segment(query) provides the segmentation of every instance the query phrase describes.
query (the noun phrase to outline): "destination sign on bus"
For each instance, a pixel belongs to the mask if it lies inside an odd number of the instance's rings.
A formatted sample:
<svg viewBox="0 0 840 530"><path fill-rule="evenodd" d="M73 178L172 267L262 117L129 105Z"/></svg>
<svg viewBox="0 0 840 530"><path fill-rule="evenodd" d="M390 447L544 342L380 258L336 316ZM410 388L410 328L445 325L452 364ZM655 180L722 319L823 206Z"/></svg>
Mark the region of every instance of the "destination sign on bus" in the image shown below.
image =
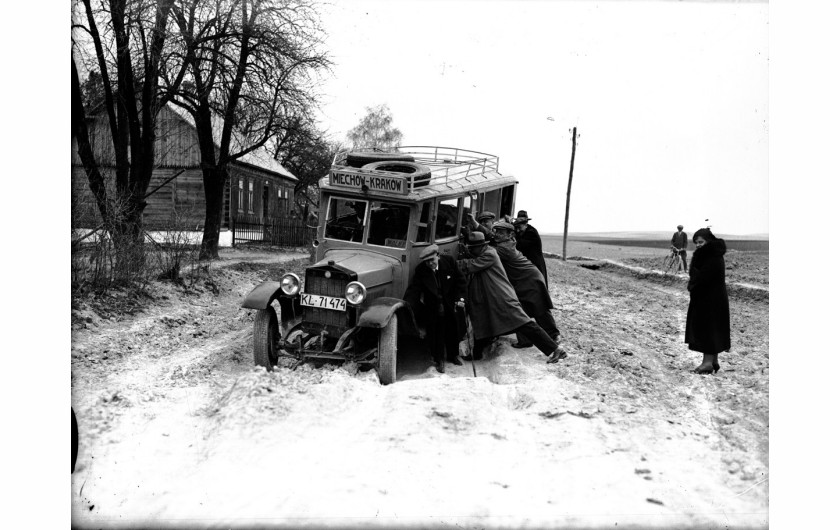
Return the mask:
<svg viewBox="0 0 840 530"><path fill-rule="evenodd" d="M371 191L380 191L408 195L408 187L406 179L402 177L352 173L343 171L330 171L330 185L359 189L364 185Z"/></svg>

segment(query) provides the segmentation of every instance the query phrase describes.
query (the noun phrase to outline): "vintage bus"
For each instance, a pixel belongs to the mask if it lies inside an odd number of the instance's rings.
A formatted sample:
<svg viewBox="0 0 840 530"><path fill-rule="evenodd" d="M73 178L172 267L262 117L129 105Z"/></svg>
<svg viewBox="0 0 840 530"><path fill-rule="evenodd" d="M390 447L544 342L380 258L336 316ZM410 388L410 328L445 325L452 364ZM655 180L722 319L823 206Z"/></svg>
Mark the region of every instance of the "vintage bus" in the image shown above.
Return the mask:
<svg viewBox="0 0 840 530"><path fill-rule="evenodd" d="M469 229L467 214L490 210L499 218L514 213L517 179L499 173L498 156L456 148L405 145L392 151L360 150L338 153L328 175L320 180L319 223L315 242L316 262L307 268L303 279L289 272L278 281L266 281L253 289L241 306L257 310L254 322L254 362L271 370L281 356L291 356L299 361L314 360L350 361L375 368L382 385L396 381L397 337L404 335L423 336L409 306L401 299L416 269L421 250L434 243L442 253L458 258L462 239Z"/></svg>

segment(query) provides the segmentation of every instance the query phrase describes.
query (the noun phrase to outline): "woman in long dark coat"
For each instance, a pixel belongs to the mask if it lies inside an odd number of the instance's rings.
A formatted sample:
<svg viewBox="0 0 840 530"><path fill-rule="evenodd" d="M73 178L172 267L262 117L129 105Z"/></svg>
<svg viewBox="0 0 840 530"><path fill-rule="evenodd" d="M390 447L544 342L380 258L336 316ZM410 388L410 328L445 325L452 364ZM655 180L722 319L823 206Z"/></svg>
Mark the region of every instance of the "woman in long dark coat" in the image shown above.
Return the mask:
<svg viewBox="0 0 840 530"><path fill-rule="evenodd" d="M730 333L730 318L728 296L726 288L724 255L726 251L725 241L715 237L709 229L703 228L693 234L693 241L696 246L689 269L688 289L690 293L690 300L687 314L685 340L690 350L703 353L703 362L693 370L701 375L719 371L718 354L731 348Z"/></svg>

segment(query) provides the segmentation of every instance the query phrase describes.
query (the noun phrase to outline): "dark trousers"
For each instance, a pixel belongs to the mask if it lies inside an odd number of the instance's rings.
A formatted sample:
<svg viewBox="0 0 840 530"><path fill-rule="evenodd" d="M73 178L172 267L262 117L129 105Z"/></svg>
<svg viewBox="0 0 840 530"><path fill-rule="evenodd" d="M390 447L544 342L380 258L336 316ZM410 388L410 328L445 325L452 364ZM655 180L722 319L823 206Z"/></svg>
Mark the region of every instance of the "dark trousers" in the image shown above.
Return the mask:
<svg viewBox="0 0 840 530"><path fill-rule="evenodd" d="M435 362L443 362L445 359L452 360L459 356L459 341L457 334L455 322L448 322L443 314L434 319L434 322L427 326L426 343Z"/></svg>
<svg viewBox="0 0 840 530"><path fill-rule="evenodd" d="M550 309L543 314L535 318L537 325L547 333L549 337L556 341L560 333ZM533 345L533 341L529 339L519 332L516 335L518 343L525 345Z"/></svg>
<svg viewBox="0 0 840 530"><path fill-rule="evenodd" d="M686 263L686 254L687 256L686 250L683 249L678 252L680 256L682 263L683 270L686 271L688 270Z"/></svg>
<svg viewBox="0 0 840 530"><path fill-rule="evenodd" d="M530 321L514 330L518 335L520 334L526 339L528 343L532 344L547 356L551 355L558 347L552 338L538 325L534 321ZM478 356L483 355L483 350L492 342L493 338L488 336L488 338L476 339L474 346L474 353Z"/></svg>

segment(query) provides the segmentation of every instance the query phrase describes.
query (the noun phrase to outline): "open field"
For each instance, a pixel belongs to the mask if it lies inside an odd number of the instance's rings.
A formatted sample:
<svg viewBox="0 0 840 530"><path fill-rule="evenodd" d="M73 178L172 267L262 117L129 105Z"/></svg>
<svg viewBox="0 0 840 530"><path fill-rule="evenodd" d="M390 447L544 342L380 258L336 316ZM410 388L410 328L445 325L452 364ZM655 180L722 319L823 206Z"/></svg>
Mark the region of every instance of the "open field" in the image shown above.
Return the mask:
<svg viewBox="0 0 840 530"><path fill-rule="evenodd" d="M614 239L599 242L594 239L585 241L579 240L567 240L567 259L584 258L613 260L627 265L653 270L662 270L663 260L667 256L670 243L650 240ZM769 241L737 241L731 242L727 240L728 251L725 257L727 282L746 284L769 288ZM547 236L543 238L543 252L561 256L562 252L562 236ZM693 247L690 243L687 258L690 264Z"/></svg>
<svg viewBox="0 0 840 530"><path fill-rule="evenodd" d="M629 237L607 236L586 236L570 234L567 240L567 251L572 243L587 243L623 247L668 249L670 245L670 234L659 237ZM736 237L730 238L721 236L726 242L728 249L743 251L769 251L770 244L769 239L761 239L754 237ZM563 235L550 234L541 236L545 251L559 253L562 248ZM693 250L693 246L690 233L688 233L689 241L689 250Z"/></svg>

